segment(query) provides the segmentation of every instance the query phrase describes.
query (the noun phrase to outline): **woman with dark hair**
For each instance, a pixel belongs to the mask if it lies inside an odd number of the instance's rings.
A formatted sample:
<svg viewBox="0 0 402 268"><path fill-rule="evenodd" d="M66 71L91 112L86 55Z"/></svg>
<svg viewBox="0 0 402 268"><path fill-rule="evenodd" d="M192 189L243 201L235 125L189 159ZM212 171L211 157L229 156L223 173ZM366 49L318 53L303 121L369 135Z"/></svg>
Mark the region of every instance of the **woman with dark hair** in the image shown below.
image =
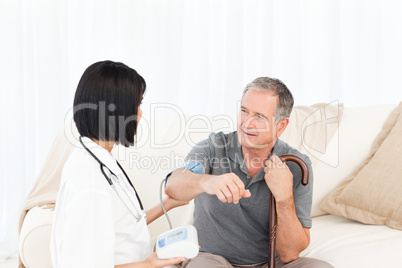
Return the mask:
<svg viewBox="0 0 402 268"><path fill-rule="evenodd" d="M74 267L157 267L180 263L184 258L177 258L166 260L157 259L156 253L152 253L150 235L146 225L164 214L160 205L144 212L137 192L123 169L110 153L115 144L121 144L127 147L134 144L134 138L142 112L140 107L146 88L145 80L133 69L121 63L109 61L96 62L87 68L81 78L76 91L74 102L74 118L80 137L80 144L73 152L64 167L56 205L51 244L51 254L53 266L57 268ZM163 201L167 210L189 203L168 198Z"/></svg>

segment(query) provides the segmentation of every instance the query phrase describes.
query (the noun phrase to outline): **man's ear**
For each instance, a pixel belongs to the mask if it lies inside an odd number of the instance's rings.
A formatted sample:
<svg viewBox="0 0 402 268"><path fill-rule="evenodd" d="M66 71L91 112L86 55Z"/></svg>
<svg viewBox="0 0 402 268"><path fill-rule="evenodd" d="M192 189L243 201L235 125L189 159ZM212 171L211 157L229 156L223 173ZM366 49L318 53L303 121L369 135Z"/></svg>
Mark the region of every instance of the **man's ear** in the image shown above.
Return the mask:
<svg viewBox="0 0 402 268"><path fill-rule="evenodd" d="M276 129L277 131L276 136L279 137L280 137L285 130L289 123L289 118L284 118L286 119L282 119L277 125Z"/></svg>

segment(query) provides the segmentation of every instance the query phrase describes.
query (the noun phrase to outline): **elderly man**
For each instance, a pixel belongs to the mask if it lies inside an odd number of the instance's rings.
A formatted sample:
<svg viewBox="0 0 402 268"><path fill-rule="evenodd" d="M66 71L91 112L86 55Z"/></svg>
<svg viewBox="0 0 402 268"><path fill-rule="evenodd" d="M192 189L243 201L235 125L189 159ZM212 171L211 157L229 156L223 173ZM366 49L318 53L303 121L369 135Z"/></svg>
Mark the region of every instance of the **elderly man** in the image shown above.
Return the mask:
<svg viewBox="0 0 402 268"><path fill-rule="evenodd" d="M277 79L262 77L256 79L246 86L243 93L240 112L238 119L237 131L227 134L221 132L210 134L209 138L197 144L187 156L185 166L172 172L167 179L166 194L178 200L195 200L194 224L198 231L201 252L198 256L183 263L183 267L191 268L196 267L267 267L269 230L269 192L273 194L276 200L277 218L276 267L333 267L325 262L315 259L299 257L300 252L309 245L310 238L313 177L309 158L279 139L289 123L289 117L294 103L292 95L284 83ZM285 154L291 154L301 157L309 167L310 174L308 187L301 185L301 168L291 161L284 165L278 157Z"/></svg>

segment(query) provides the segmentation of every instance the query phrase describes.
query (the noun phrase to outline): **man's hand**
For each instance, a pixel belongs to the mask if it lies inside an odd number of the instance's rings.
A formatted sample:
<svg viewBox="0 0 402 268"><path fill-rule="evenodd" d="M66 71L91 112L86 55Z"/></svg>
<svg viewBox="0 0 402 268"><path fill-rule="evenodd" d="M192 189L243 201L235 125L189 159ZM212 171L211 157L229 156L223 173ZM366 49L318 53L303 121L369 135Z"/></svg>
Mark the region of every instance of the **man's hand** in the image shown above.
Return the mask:
<svg viewBox="0 0 402 268"><path fill-rule="evenodd" d="M265 180L270 190L274 196L277 202L284 202L289 200L289 199L293 200L293 175L286 164L281 161L277 156L273 155L270 160L265 161L266 167L264 168L265 174Z"/></svg>
<svg viewBox="0 0 402 268"><path fill-rule="evenodd" d="M228 173L218 176L211 176L207 177L202 180L201 185L202 189L208 194L212 195L216 195L218 199L222 202L234 203L237 204L241 198L246 197L244 198L248 198L252 195L249 191L245 190L244 184L236 174L232 173Z"/></svg>

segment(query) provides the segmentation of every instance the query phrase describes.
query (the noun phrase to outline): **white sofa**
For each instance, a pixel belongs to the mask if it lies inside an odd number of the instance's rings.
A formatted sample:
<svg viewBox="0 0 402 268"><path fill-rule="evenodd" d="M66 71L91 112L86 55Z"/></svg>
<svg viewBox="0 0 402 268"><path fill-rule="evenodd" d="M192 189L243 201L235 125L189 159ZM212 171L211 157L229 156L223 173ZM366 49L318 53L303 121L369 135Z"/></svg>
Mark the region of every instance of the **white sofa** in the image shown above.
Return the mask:
<svg viewBox="0 0 402 268"><path fill-rule="evenodd" d="M310 246L300 255L324 260L339 268L356 267L402 267L402 258L398 257L402 250L402 232L385 226L366 225L355 221L332 215L327 215L319 209L320 202L363 161L369 153L372 143L389 114L398 105L380 105L365 107L345 107L339 126L332 138L325 140L324 149L310 148L308 144L304 144L302 150L307 151L314 159L314 192L312 216L313 220ZM137 147L129 148L116 147L113 152L130 176L146 208L159 203L159 183L171 169L182 161L189 150L196 142L207 137L211 131L229 131L236 128L236 120L234 116L219 115L214 117L196 116L185 116L173 114L169 116L161 116L151 120L144 118L139 130ZM51 209L35 207L28 212L21 229L19 254L26 267L37 268L50 268L49 242L53 213ZM193 204L172 210L169 214L175 227L192 222ZM162 232L169 229L165 217L161 217L149 226L153 240ZM70 128L59 135L65 135L65 142L74 140ZM290 125L284 134L285 142L289 135L285 134L299 131ZM328 120L328 128L334 121L321 113L318 120ZM293 114L290 120L299 120Z"/></svg>

